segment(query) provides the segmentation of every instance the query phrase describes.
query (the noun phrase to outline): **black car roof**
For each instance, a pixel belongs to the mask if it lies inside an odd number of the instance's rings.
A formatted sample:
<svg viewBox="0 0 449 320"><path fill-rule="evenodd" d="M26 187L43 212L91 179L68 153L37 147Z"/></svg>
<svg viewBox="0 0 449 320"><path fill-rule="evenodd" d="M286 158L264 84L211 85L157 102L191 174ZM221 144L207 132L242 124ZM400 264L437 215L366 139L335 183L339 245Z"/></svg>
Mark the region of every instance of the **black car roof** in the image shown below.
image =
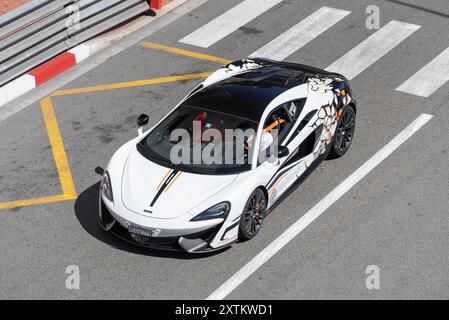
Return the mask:
<svg viewBox="0 0 449 320"><path fill-rule="evenodd" d="M206 88L196 93L185 102L186 105L222 112L255 121L259 121L267 105L276 97L287 89L275 86L262 86L258 83L250 80L240 81L219 83Z"/></svg>
<svg viewBox="0 0 449 320"><path fill-rule="evenodd" d="M281 62L267 59L255 58L254 59L237 61L230 64L238 67L248 62L258 63L261 67L234 76L218 82L198 91L186 100L185 104L196 107L222 112L256 121L260 120L263 113L270 102L275 98L287 90L299 85L306 83L309 78L317 75L327 77L338 77L346 80L344 76L313 67L289 62Z"/></svg>
<svg viewBox="0 0 449 320"><path fill-rule="evenodd" d="M259 68L231 77L200 90L185 101L186 105L222 112L255 121L260 121L263 113L270 102L285 91L291 88L305 83L311 74L288 66L272 64L271 63Z"/></svg>

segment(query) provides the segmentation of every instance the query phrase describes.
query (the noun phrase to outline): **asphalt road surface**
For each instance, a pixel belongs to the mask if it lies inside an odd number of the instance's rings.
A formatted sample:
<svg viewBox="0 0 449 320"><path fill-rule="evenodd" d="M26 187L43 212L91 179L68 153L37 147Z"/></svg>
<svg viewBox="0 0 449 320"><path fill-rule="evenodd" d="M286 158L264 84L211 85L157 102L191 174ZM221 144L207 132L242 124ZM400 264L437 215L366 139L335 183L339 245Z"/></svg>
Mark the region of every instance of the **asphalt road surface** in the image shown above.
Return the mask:
<svg viewBox="0 0 449 320"><path fill-rule="evenodd" d="M0 298L205 299L402 131L423 113L434 117L267 261L241 282L226 298L237 299L390 299L449 299L449 81L449 36L449 8L444 0L419 1L403 0L266 1L216 0L202 1L201 5L175 19L141 42L118 53L59 89L51 98L35 103L0 122ZM289 61L338 70L349 75L359 105L355 141L345 157L324 163L269 216L257 237L251 241L236 244L228 250L207 256L154 251L134 247L102 231L97 224L99 176L95 171L96 166L104 167L116 149L137 134L135 119L141 113L149 113L152 124L158 121L201 80L198 74L215 70L226 60L238 60L255 52ZM71 265L78 265L81 277L79 290L67 290L65 269ZM368 29L366 8L374 3L380 10L380 29ZM366 267L378 266L381 288L368 290ZM75 68L82 68L89 64L88 60Z"/></svg>

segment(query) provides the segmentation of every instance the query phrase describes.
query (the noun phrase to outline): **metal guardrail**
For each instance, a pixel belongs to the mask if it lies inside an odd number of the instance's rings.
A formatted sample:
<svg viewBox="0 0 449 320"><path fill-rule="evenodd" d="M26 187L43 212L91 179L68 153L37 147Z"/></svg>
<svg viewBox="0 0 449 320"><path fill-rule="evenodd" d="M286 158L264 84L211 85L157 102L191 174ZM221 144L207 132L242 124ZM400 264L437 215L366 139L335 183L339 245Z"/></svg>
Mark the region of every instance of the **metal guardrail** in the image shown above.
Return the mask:
<svg viewBox="0 0 449 320"><path fill-rule="evenodd" d="M9 15L5 18L0 20L0 87L53 57L136 16L150 11L149 0L34 0L16 15Z"/></svg>

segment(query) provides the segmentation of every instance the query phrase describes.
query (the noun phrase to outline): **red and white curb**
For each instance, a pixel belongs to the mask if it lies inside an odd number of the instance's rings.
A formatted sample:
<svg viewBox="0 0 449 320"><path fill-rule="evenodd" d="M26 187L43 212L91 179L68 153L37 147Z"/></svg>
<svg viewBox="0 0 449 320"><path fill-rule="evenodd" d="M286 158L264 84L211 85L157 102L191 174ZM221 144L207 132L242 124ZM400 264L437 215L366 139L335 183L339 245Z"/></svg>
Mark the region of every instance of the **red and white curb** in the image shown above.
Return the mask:
<svg viewBox="0 0 449 320"><path fill-rule="evenodd" d="M79 63L100 50L114 43L143 26L151 21L138 19L130 24L109 33L97 37L75 47L68 51L58 55L34 69L10 82L0 88L0 107L39 86L67 70ZM163 9L158 11L160 16L165 14L186 1L187 0L177 0L171 1L162 8L163 4L163 0L151 0L151 7L154 9Z"/></svg>
<svg viewBox="0 0 449 320"><path fill-rule="evenodd" d="M164 5L164 1L162 0L151 0L150 4L151 8L156 9L161 9Z"/></svg>
<svg viewBox="0 0 449 320"><path fill-rule="evenodd" d="M90 53L89 46L85 44L81 44L53 58L25 74L19 77L0 88L0 107L10 101L39 86L77 64L89 57Z"/></svg>

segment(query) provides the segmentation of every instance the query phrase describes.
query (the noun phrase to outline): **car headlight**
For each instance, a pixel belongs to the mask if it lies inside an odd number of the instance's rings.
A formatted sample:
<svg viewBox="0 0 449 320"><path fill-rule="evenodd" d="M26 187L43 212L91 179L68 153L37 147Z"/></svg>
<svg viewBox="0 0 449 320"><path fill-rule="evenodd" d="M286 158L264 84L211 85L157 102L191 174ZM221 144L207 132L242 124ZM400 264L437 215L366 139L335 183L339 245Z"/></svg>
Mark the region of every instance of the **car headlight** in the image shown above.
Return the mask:
<svg viewBox="0 0 449 320"><path fill-rule="evenodd" d="M106 171L105 170L101 183L101 190L103 194L109 201L113 202L113 195L110 177L108 172Z"/></svg>
<svg viewBox="0 0 449 320"><path fill-rule="evenodd" d="M226 201L213 206L210 208L204 211L189 221L200 221L214 219L221 218L225 218L229 212L231 208L231 206L230 202Z"/></svg>

